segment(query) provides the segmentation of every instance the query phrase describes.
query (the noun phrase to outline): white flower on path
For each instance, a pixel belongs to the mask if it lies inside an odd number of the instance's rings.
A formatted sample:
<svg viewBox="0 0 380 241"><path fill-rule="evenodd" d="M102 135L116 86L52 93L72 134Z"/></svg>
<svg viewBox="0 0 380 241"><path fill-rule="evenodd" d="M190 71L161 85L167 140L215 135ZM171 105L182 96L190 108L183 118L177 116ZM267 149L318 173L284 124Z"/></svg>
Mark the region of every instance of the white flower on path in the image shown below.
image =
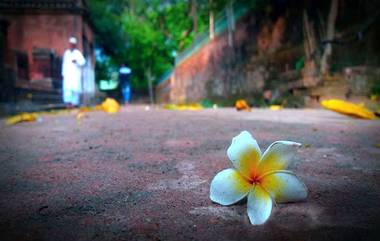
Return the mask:
<svg viewBox="0 0 380 241"><path fill-rule="evenodd" d="M285 170L292 157L292 147L301 145L302 144L290 141L277 141L271 144L263 155L256 141L248 131L243 131L237 136L233 138L232 143L228 149L227 154L232 163L234 168L225 169L217 174L211 182L210 193L210 198L212 201L222 205L230 205L235 203L247 196L248 215L250 222L254 225L260 225L267 221L271 213L273 203L281 203L301 201L306 199L307 195L307 190L305 185L290 171Z"/></svg>

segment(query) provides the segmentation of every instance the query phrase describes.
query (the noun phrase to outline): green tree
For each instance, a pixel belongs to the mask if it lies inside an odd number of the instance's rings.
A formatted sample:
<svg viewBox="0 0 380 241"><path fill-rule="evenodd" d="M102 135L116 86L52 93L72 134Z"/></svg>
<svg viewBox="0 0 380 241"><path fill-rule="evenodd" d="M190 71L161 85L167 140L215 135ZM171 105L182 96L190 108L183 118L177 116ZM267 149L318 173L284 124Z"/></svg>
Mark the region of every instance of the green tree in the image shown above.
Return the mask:
<svg viewBox="0 0 380 241"><path fill-rule="evenodd" d="M207 30L209 26L209 14L211 9L215 12L221 9L229 1L191 0L113 0L109 1L97 0L89 0L90 16L95 27L96 38L98 46L101 46L105 54L111 57L107 65L102 64L103 70L105 66L115 65L115 67L122 63L125 63L132 68L132 84L133 88L141 91L149 89L152 93L152 87L164 72L170 69L173 65L174 61L173 52L180 52L191 44L197 34Z"/></svg>

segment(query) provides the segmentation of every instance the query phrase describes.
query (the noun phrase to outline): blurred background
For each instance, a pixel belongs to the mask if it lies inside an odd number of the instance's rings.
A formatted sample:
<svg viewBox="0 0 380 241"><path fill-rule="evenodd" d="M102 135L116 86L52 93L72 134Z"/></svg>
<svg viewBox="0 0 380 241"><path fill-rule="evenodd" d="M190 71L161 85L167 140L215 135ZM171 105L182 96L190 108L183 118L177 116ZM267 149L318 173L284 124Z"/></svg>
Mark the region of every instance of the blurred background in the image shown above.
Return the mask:
<svg viewBox="0 0 380 241"><path fill-rule="evenodd" d="M123 102L119 71L122 63L132 71L129 77L132 103L215 103L221 106L233 105L237 99L244 99L252 106L281 105L287 107L317 107L322 99L334 98L363 103L367 106L378 106L380 88L380 2L375 0L327 0L321 1L267 0L234 1L229 0L0 0L0 113L9 113L66 107L62 100L62 59L70 37L77 37L77 47L86 59L86 64L81 67L81 106L98 104L108 96Z"/></svg>

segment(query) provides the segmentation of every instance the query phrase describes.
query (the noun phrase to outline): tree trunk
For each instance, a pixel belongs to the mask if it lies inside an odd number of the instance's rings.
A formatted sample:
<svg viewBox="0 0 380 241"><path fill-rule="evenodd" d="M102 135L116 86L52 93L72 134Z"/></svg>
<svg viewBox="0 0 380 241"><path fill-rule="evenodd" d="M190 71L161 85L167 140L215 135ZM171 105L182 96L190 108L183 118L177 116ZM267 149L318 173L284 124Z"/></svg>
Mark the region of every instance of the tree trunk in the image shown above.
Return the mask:
<svg viewBox="0 0 380 241"><path fill-rule="evenodd" d="M328 42L325 45L324 51L321 59L320 68L321 75L325 75L329 73L330 61L330 57L332 53L332 46L330 41L333 40L335 33L335 25L338 12L338 0L331 0L330 12L329 13L327 24L326 38L324 39Z"/></svg>
<svg viewBox="0 0 380 241"><path fill-rule="evenodd" d="M148 87L150 102L150 104L154 104L154 100L153 83L153 79L151 71L151 67L149 66L147 71Z"/></svg>
<svg viewBox="0 0 380 241"><path fill-rule="evenodd" d="M214 19L213 4L212 0L209 0L209 37L211 40L214 39Z"/></svg>
<svg viewBox="0 0 380 241"><path fill-rule="evenodd" d="M233 33L235 30L235 20L233 8L232 2L230 1L227 6L226 13L227 17L228 29L228 42L229 46L233 47Z"/></svg>
<svg viewBox="0 0 380 241"><path fill-rule="evenodd" d="M197 0L191 0L191 6L190 15L193 21L193 31L195 35L198 31L198 24L197 7Z"/></svg>
<svg viewBox="0 0 380 241"><path fill-rule="evenodd" d="M316 41L315 32L313 24L309 21L308 15L306 11L307 10L304 10L303 19L303 25L304 41L304 45L306 61L312 58L315 58L317 54L317 46Z"/></svg>
<svg viewBox="0 0 380 241"><path fill-rule="evenodd" d="M315 30L313 24L309 20L308 13L304 9L303 18L303 22L304 44L304 52L305 50L304 66L302 72L302 80L304 86L316 86L320 81L319 74L319 70L316 64L319 58L319 54L318 54L316 41L315 34Z"/></svg>

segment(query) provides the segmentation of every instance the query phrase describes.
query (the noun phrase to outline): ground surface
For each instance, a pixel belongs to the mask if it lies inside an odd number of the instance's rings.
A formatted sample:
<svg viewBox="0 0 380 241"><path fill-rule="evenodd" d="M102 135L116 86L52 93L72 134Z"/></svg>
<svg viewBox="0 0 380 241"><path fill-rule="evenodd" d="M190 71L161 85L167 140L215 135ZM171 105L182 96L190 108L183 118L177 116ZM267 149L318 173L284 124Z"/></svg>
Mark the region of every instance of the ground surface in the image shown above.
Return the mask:
<svg viewBox="0 0 380 241"><path fill-rule="evenodd" d="M225 240L379 240L380 208L380 148L375 147L380 141L380 121L359 120L322 110L284 110L280 111L254 110L250 113L241 113L231 109L206 110L195 112L183 112L153 109L146 111L140 106L125 108L115 116L99 112L91 112L78 123L74 113L43 117L43 121L0 127L0 240ZM290 167L305 183L309 190L308 201L301 203L275 206L268 222L261 226L250 226L247 216L245 202L225 208L209 201L209 183L216 173L230 166L226 153L232 137L247 129L254 135L263 149L273 141L283 139L298 141L306 145L297 151L297 157Z"/></svg>

